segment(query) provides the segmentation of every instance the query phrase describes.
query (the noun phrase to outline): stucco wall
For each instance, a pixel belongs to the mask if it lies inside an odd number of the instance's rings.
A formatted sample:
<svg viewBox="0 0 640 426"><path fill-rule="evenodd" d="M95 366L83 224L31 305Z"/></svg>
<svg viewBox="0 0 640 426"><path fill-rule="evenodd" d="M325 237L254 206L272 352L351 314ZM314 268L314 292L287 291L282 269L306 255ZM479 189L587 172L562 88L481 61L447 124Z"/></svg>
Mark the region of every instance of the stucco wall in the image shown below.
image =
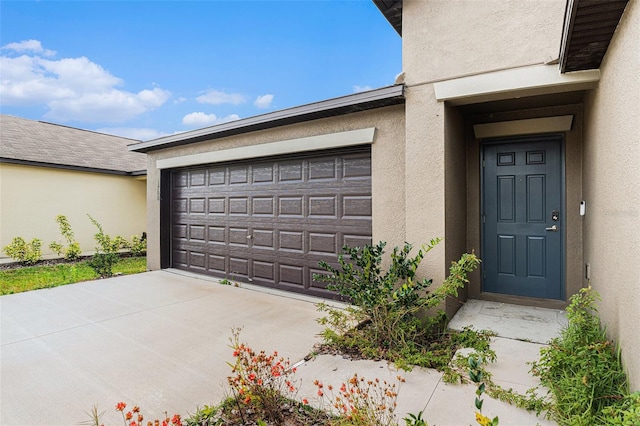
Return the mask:
<svg viewBox="0 0 640 426"><path fill-rule="evenodd" d="M408 241L419 245L427 242L436 237L445 237L445 136L445 109L444 104L436 102L432 85L426 85L406 89L406 164L405 168L406 194L406 232ZM422 269L433 281L435 287L443 282L447 268L446 253L446 240L424 258Z"/></svg>
<svg viewBox="0 0 640 426"><path fill-rule="evenodd" d="M104 231L111 235L121 235L128 239L135 234L140 234L146 230L146 181L130 177L1 163L0 168L0 247L7 246L15 236L21 236L26 239L39 238L43 243L43 255L51 255L48 245L52 241L64 242L55 219L60 213L67 217L83 252L93 252L96 244L93 236L96 230L86 215L91 214L103 227ZM3 252L0 258L7 258Z"/></svg>
<svg viewBox="0 0 640 426"><path fill-rule="evenodd" d="M445 196L445 244L446 250L445 254L447 262L455 261L459 259L462 253L474 251L479 255L478 248L467 246L467 220L466 216L467 204L467 189L466 144L464 120L463 116L457 108L451 107L445 107L445 185L446 189ZM459 292L458 300L451 298L447 300L447 312L451 315L459 309L462 301L467 300L468 288L466 287Z"/></svg>
<svg viewBox="0 0 640 426"><path fill-rule="evenodd" d="M405 74L405 81L408 85L429 82L488 71L542 63L558 57L566 0L405 0L403 7L403 70Z"/></svg>
<svg viewBox="0 0 640 426"><path fill-rule="evenodd" d="M585 101L584 197L587 203L587 212L584 223L584 252L585 262L590 264L591 284L602 296L599 312L607 327L609 335L620 343L626 368L633 388L640 391L640 357L637 352L640 347L640 277L637 259L640 240L640 192L637 187L640 180L640 126L640 74L640 55L637 50L640 37L640 8L637 1L631 1L627 8L613 38L601 67L602 76L598 88L589 93Z"/></svg>
<svg viewBox="0 0 640 426"><path fill-rule="evenodd" d="M389 247L402 244L405 239L404 208L405 201L404 144L404 106L401 105L332 118L328 118L225 138L157 151L149 153L148 172L148 269L160 269L160 203L159 198L160 172L156 166L156 160L214 151L231 148L261 144L372 127L376 128L375 140L372 146L373 238L374 242L381 240L387 241Z"/></svg>

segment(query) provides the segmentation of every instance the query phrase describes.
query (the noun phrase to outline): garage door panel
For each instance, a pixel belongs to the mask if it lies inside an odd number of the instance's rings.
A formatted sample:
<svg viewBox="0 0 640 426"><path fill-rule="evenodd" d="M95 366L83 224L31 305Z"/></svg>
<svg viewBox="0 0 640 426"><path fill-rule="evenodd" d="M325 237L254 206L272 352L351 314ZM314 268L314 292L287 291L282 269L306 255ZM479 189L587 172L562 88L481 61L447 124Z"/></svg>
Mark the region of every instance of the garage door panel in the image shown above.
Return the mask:
<svg viewBox="0 0 640 426"><path fill-rule="evenodd" d="M249 197L230 197L229 200L229 215L240 215L245 216L249 214Z"/></svg>
<svg viewBox="0 0 640 426"><path fill-rule="evenodd" d="M216 273L223 275L223 276L227 274L227 265L226 258L224 255L208 254L208 262L207 269L209 272Z"/></svg>
<svg viewBox="0 0 640 426"><path fill-rule="evenodd" d="M249 166L236 166L229 168L229 182L231 185L238 184L245 184L249 182Z"/></svg>
<svg viewBox="0 0 640 426"><path fill-rule="evenodd" d="M210 215L226 215L226 209L227 199L224 197L212 197L208 199L208 209L207 213Z"/></svg>
<svg viewBox="0 0 640 426"><path fill-rule="evenodd" d="M323 272L317 268L320 260L334 264L343 245L358 246L371 242L371 163L369 150L349 153L327 153L281 160L259 160L238 164L210 165L192 169L177 170L172 173L172 240L172 266L179 268L280 289L295 291L317 296L336 298L326 289L326 284L312 281L313 274Z"/></svg>

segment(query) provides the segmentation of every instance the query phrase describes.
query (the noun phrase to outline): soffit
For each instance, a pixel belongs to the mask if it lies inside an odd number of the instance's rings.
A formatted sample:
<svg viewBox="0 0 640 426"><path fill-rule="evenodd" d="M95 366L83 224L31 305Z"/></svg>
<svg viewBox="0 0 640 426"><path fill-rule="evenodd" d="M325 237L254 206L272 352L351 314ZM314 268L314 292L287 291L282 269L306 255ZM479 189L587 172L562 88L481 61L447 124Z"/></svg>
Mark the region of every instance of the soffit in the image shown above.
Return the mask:
<svg viewBox="0 0 640 426"><path fill-rule="evenodd" d="M560 55L560 69L561 73L593 69L598 69L600 65L627 4L629 0L568 0L565 15L565 21L563 31L563 38Z"/></svg>
<svg viewBox="0 0 640 426"><path fill-rule="evenodd" d="M373 0L374 3L397 32L402 37L402 24L403 2L402 0Z"/></svg>

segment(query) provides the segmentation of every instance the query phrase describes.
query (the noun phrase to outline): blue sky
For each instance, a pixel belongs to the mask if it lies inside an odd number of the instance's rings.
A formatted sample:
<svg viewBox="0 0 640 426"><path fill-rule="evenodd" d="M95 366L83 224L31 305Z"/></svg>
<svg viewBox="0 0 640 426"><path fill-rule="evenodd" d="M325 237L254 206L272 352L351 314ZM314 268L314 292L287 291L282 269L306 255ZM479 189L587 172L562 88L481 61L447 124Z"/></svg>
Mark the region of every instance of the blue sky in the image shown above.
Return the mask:
<svg viewBox="0 0 640 426"><path fill-rule="evenodd" d="M370 0L332 1L54 1L0 1L0 113L145 140L370 89L391 85L401 69L401 39Z"/></svg>

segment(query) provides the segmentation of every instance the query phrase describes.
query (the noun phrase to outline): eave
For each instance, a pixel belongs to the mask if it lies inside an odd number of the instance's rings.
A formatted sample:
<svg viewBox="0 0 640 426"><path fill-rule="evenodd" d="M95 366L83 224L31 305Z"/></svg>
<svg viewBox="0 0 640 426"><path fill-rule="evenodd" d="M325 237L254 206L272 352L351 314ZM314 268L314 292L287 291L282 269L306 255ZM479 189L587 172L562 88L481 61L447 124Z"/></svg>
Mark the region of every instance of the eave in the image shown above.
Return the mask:
<svg viewBox="0 0 640 426"><path fill-rule="evenodd" d="M402 36L402 24L403 4L403 0L373 0L374 3L393 27L400 36Z"/></svg>
<svg viewBox="0 0 640 426"><path fill-rule="evenodd" d="M561 73L594 69L598 69L605 55L610 42L626 7L628 0L568 0L566 10L560 54L560 69Z"/></svg>
<svg viewBox="0 0 640 426"><path fill-rule="evenodd" d="M146 153L152 151L231 136L319 119L343 115L372 109L405 103L403 85L396 85L304 105L225 123L214 126L168 136L149 141L132 144L128 147L130 151Z"/></svg>

